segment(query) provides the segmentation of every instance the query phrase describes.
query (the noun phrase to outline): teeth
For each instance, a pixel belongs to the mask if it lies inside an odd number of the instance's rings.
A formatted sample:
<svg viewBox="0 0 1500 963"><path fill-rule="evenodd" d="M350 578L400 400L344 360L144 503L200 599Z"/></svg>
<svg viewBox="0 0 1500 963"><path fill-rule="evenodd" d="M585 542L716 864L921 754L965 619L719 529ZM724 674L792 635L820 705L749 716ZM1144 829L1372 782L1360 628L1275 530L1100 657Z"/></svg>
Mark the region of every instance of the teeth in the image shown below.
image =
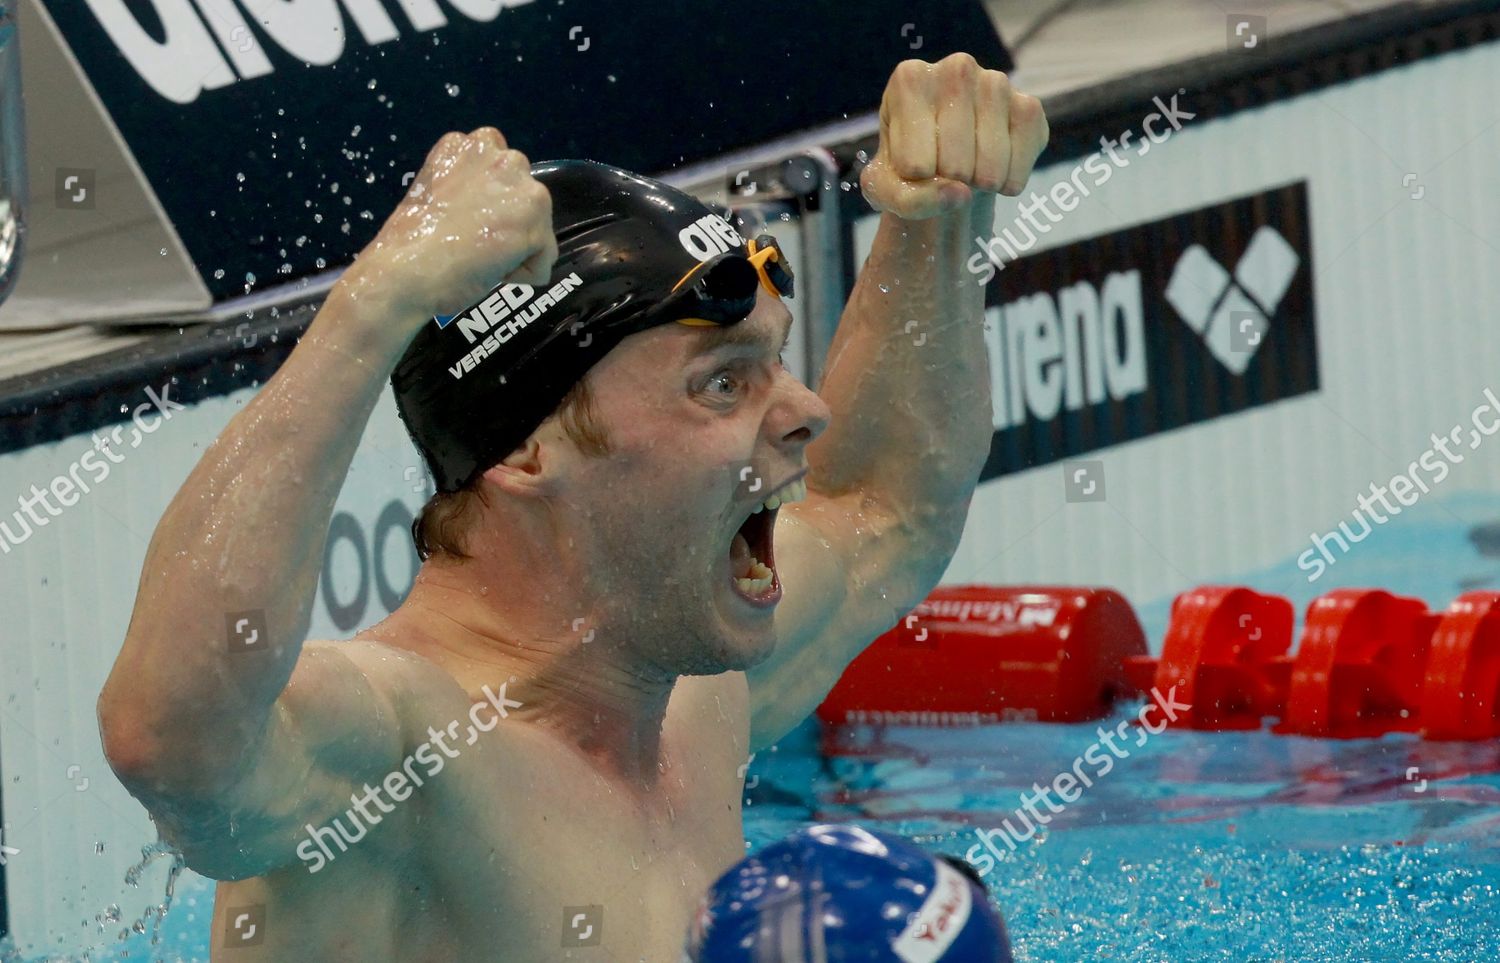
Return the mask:
<svg viewBox="0 0 1500 963"><path fill-rule="evenodd" d="M749 596L756 596L764 594L772 586L774 579L773 571L758 560L753 560L749 570L749 577L736 577L735 583L741 592Z"/></svg>
<svg viewBox="0 0 1500 963"><path fill-rule="evenodd" d="M763 596L774 584L775 576L773 570L752 555L743 535L737 534L731 546L731 557L739 574L733 580L739 592L751 597ZM753 509L752 515L765 510L774 510L784 505L802 501L807 497L807 486L804 480L800 479L786 485Z"/></svg>
<svg viewBox="0 0 1500 963"><path fill-rule="evenodd" d="M743 574L734 578L735 583L742 593L752 596L764 594L772 585L774 578L773 570L751 554L741 569Z"/></svg>
<svg viewBox="0 0 1500 963"><path fill-rule="evenodd" d="M737 579L741 579L754 581L769 578L772 572L771 568L763 563L752 554L742 560L742 564L736 566L737 574Z"/></svg>
<svg viewBox="0 0 1500 963"><path fill-rule="evenodd" d="M784 505L802 501L806 498L807 490L805 479L800 479L785 486L782 490L766 499L763 503L755 508L752 514L765 510L774 510Z"/></svg>

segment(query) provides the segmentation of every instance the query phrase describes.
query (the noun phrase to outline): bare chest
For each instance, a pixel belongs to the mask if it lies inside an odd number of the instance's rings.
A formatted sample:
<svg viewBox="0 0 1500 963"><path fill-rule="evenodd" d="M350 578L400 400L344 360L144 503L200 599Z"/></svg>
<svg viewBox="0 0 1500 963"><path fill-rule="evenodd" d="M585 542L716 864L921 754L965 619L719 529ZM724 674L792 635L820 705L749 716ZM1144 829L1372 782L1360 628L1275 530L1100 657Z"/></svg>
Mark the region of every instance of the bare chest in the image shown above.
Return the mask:
<svg viewBox="0 0 1500 963"><path fill-rule="evenodd" d="M482 754L456 762L442 793L422 815L430 823L412 835L427 842L406 858L433 881L455 936L472 946L503 930L506 936L499 946L482 943L498 959L570 958L556 951L602 947L619 960L676 960L700 894L744 853L738 772L717 754L683 754L646 790L627 788L607 778L574 755L510 752L508 766L488 765Z"/></svg>

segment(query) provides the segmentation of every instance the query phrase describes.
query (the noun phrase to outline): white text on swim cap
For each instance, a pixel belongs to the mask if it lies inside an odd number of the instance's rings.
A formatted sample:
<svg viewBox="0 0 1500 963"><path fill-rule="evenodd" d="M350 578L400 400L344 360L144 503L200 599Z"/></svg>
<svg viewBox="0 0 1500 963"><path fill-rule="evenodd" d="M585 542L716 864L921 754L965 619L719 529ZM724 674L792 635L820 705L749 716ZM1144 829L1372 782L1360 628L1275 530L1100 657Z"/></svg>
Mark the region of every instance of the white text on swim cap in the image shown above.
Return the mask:
<svg viewBox="0 0 1500 963"><path fill-rule="evenodd" d="M707 214L679 232L679 242L688 253L701 262L744 244L744 240L730 224L717 214Z"/></svg>
<svg viewBox="0 0 1500 963"><path fill-rule="evenodd" d="M971 884L964 876L944 862L938 860L935 864L936 878L922 906L911 916L906 928L892 945L892 950L903 963L935 963L942 959L967 924L972 911Z"/></svg>
<svg viewBox="0 0 1500 963"><path fill-rule="evenodd" d="M474 347L459 361L448 367L453 378L459 379L537 319L549 308L560 302L571 292L582 285L582 278L574 271L558 281L533 301L535 289L529 285L515 283L503 285L496 289L483 301L455 319L458 329ZM480 341L478 336L490 332Z"/></svg>

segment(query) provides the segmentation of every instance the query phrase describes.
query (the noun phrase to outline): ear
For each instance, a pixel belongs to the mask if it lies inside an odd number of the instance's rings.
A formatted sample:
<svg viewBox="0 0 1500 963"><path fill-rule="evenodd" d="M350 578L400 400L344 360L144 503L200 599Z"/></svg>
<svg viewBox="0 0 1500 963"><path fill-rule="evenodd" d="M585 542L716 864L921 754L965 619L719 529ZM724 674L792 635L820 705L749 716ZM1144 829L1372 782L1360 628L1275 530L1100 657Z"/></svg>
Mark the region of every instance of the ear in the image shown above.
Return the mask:
<svg viewBox="0 0 1500 963"><path fill-rule="evenodd" d="M524 498L531 497L544 497L556 493L560 483L560 460L556 457L557 449L554 440L547 436L544 425L536 431L509 455L484 473L483 478L509 494Z"/></svg>

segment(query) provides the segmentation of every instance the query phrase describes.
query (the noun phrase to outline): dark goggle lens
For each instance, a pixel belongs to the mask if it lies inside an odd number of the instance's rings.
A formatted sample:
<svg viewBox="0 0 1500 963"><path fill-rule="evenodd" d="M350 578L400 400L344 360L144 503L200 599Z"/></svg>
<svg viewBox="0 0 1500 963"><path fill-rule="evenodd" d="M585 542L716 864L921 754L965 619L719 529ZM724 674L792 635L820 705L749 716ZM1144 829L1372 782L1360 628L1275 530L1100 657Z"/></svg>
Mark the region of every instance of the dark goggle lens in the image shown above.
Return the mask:
<svg viewBox="0 0 1500 963"><path fill-rule="evenodd" d="M726 257L707 270L690 285L672 309L672 316L680 318L698 318L721 324L733 324L743 320L753 310L760 281L756 267L743 257Z"/></svg>

